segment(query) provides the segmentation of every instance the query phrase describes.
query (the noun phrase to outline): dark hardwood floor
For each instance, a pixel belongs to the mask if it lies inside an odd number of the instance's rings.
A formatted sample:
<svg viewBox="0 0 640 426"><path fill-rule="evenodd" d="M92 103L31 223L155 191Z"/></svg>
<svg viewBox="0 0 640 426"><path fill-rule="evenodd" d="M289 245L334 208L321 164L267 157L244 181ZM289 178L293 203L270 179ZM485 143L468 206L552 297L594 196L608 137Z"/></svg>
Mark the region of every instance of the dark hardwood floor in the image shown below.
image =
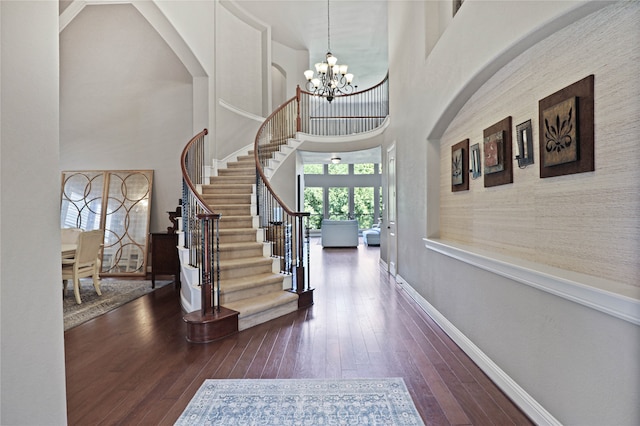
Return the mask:
<svg viewBox="0 0 640 426"><path fill-rule="evenodd" d="M425 423L431 425L523 425L532 423L478 368L448 337L388 276L379 266L379 249L361 245L356 249L323 249L313 239L312 248L315 305L210 344L201 345L186 343L178 292L171 286L164 287L65 333L68 421L70 425L122 424L165 425L174 423L204 380L208 378L347 378L402 377L406 384Z"/></svg>

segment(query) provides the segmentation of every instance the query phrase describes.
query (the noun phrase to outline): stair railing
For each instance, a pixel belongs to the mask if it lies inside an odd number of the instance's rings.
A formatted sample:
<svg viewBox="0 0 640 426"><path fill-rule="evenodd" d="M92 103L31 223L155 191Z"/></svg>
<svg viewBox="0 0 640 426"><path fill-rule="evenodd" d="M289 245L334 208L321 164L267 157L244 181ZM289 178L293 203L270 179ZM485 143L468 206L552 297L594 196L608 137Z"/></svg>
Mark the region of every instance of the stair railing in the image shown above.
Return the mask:
<svg viewBox="0 0 640 426"><path fill-rule="evenodd" d="M185 241L185 246L189 253L188 259L189 265L200 270L200 283L202 300L201 311L202 317L211 317L215 311L220 311L219 228L219 222L221 215L210 210L198 191L197 185L204 184L205 156L205 137L209 132L205 129L190 140L185 147L181 156L181 164L183 187L182 210L182 218Z"/></svg>
<svg viewBox="0 0 640 426"><path fill-rule="evenodd" d="M282 274L292 275L292 290L301 293L309 290L309 244L308 223L309 213L292 211L277 195L270 184L264 172L264 168L273 157L289 139L294 137L298 128L299 104L296 96L278 108L268 117L258 130L254 146L254 153L256 164L256 184L257 206L259 217L259 226L265 230L265 241L271 242L271 256L280 260L280 270Z"/></svg>

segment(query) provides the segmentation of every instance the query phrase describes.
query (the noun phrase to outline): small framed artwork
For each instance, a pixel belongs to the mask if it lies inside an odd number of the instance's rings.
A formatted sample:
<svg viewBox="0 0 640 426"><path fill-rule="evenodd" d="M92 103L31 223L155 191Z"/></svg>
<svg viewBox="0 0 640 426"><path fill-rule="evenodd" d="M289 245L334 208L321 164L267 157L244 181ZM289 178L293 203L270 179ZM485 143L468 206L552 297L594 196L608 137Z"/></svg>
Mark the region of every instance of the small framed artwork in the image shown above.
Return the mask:
<svg viewBox="0 0 640 426"><path fill-rule="evenodd" d="M482 174L482 170L480 148L480 144L476 143L470 147L470 161L471 165L470 167L471 179L475 179L479 178Z"/></svg>
<svg viewBox="0 0 640 426"><path fill-rule="evenodd" d="M501 130L484 138L484 155L485 173L490 174L502 171L504 170L504 152L503 131Z"/></svg>
<svg viewBox="0 0 640 426"><path fill-rule="evenodd" d="M465 139L465 140L453 145L451 149L451 186L452 192L464 191L469 189L469 182L466 171L469 169L469 139Z"/></svg>
<svg viewBox="0 0 640 426"><path fill-rule="evenodd" d="M489 127L483 131L484 142L483 144L484 156L484 187L490 187L512 183L513 179L512 152L512 139L511 118L510 116Z"/></svg>
<svg viewBox="0 0 640 426"><path fill-rule="evenodd" d="M539 139L540 161L540 177L544 178L591 171L595 171L594 152L594 75L591 75L539 101Z"/></svg>
<svg viewBox="0 0 640 426"><path fill-rule="evenodd" d="M578 147L576 112L576 97L571 97L546 109L541 113L544 120L544 148L543 153L545 165L548 167L571 162L575 162L578 158L577 145Z"/></svg>
<svg viewBox="0 0 640 426"><path fill-rule="evenodd" d="M516 126L518 153L515 157L520 168L524 168L528 165L534 163L533 142L531 120L529 120Z"/></svg>

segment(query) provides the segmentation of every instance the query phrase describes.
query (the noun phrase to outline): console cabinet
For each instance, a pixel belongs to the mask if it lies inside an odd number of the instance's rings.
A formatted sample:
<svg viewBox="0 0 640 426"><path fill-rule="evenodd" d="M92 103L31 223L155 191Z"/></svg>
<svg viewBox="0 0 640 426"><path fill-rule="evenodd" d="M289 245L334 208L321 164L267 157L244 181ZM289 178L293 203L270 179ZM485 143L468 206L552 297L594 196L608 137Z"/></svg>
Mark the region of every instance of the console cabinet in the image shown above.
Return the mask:
<svg viewBox="0 0 640 426"><path fill-rule="evenodd" d="M155 281L156 275L173 275L175 278L175 284L178 289L180 286L180 267L177 248L178 242L178 234L172 233L151 233L151 269L152 288L155 288Z"/></svg>

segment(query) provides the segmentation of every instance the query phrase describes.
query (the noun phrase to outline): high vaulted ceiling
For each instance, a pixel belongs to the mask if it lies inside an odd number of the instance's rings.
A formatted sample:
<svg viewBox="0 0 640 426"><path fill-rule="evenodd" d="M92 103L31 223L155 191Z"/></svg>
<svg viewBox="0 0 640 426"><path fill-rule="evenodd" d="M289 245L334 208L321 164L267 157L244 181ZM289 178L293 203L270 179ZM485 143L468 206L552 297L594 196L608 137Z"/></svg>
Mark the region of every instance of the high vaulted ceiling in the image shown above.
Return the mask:
<svg viewBox="0 0 640 426"><path fill-rule="evenodd" d="M330 17L330 44L332 54L337 57L339 64L347 64L350 72L355 75L354 84L358 85L358 90L364 90L382 81L388 69L387 40L387 0L330 0L329 4L324 0L236 0L236 4L256 18L272 26L272 39L294 49L309 51L310 67L324 59L328 49L327 24L327 13L329 5Z"/></svg>

